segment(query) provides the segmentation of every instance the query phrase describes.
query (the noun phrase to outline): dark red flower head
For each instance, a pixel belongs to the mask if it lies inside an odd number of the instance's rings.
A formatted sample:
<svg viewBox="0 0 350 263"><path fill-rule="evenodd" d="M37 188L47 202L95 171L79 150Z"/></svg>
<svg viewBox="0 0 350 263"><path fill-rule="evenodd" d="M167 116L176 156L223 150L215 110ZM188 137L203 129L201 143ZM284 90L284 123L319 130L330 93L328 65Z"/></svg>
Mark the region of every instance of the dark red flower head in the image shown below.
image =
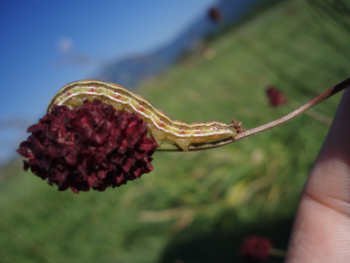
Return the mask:
<svg viewBox="0 0 350 263"><path fill-rule="evenodd" d="M270 240L266 238L253 235L247 238L245 238L241 244L240 249L240 253L244 258L254 262L261 262L265 260L270 257L269 251L272 246L272 244Z"/></svg>
<svg viewBox="0 0 350 263"><path fill-rule="evenodd" d="M219 9L213 7L211 8L210 8L208 12L208 16L211 21L216 22L220 21L222 19L222 15Z"/></svg>
<svg viewBox="0 0 350 263"><path fill-rule="evenodd" d="M281 105L286 104L288 100L287 99L285 95L281 92L272 86L268 86L266 90L266 94L267 94L270 105L274 107L277 107Z"/></svg>
<svg viewBox="0 0 350 263"><path fill-rule="evenodd" d="M111 105L104 105L96 99L93 103L84 103L83 107L72 110L65 106L54 106L49 114L45 115L38 123L28 128L27 132L33 132L26 141L22 142L17 152L24 157L29 158L28 162L24 159L24 171L30 168L33 173L44 180L48 177L48 184L54 184L58 185L60 192L69 188L75 193L82 191L89 191L91 186L94 190L104 191L108 187L116 187L138 178L143 174L153 170L151 155L154 153L156 142L151 138L147 138L146 124L137 114L123 113L117 113Z"/></svg>

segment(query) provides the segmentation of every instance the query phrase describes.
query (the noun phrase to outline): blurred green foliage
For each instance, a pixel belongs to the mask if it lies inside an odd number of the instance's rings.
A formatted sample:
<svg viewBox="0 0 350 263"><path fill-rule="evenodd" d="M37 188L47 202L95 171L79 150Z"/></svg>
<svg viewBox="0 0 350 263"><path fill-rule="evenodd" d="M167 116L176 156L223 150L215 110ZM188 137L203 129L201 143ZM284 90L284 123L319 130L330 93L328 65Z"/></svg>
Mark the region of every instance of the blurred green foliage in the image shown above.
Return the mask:
<svg viewBox="0 0 350 263"><path fill-rule="evenodd" d="M2 168L0 172L0 262L133 262L242 262L238 254L238 246L243 237L253 234L259 234L270 237L276 248L286 248L292 220L307 175L327 133L329 126L306 115L302 115L289 123L270 131L226 147L201 152L179 153L154 153L154 171L133 182L116 189L108 189L104 192L91 192L75 195L71 191L59 192L28 172L23 172L21 163L17 160ZM143 83L137 92L173 118L188 122L217 120L229 123L232 118L243 122L243 127L249 129L276 119L294 110L288 105L277 108L269 107L264 89L271 84L285 93L293 104L306 102L349 76L350 63L349 32L331 19L310 1L291 0L284 1L240 24L216 35L161 74ZM317 106L314 110L329 117L333 116L340 98L339 94ZM272 257L271 262L283 262Z"/></svg>

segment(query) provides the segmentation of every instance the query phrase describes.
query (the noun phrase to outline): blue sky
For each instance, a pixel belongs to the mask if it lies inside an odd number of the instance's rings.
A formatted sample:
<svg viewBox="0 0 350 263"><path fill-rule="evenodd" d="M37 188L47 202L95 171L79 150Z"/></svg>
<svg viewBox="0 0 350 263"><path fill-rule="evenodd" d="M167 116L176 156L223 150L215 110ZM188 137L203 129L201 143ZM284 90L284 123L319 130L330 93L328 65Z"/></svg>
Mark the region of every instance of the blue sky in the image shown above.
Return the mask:
<svg viewBox="0 0 350 263"><path fill-rule="evenodd" d="M33 124L45 114L46 107L51 98L63 85L76 80L93 77L98 74L102 66L121 58L150 51L170 41L186 29L197 18L205 13L208 8L215 5L216 0L118 0L112 1L74 0L10 1L0 0L0 81L1 93L0 116L0 163L12 156L20 141L26 138L25 130L22 126ZM80 58L78 66L66 61L73 56Z"/></svg>

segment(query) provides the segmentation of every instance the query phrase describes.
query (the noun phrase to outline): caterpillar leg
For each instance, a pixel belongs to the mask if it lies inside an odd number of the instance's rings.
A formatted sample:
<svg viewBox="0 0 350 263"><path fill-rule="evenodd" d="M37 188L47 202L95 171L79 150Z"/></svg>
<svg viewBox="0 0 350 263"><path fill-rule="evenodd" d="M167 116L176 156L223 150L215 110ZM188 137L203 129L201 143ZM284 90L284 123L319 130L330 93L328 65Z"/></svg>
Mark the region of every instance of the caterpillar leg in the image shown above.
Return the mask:
<svg viewBox="0 0 350 263"><path fill-rule="evenodd" d="M176 138L175 143L186 152L187 150L188 152L188 148L190 144L190 140L189 139L181 138Z"/></svg>
<svg viewBox="0 0 350 263"><path fill-rule="evenodd" d="M66 101L68 102L65 102L69 105L70 105L74 108L82 107L83 105L83 100L79 97L75 96L77 97L73 97Z"/></svg>
<svg viewBox="0 0 350 263"><path fill-rule="evenodd" d="M155 128L152 124L148 124L148 126L147 124L148 130L151 135L156 142L157 142L158 146L161 144L161 141L165 140L166 134L166 133Z"/></svg>
<svg viewBox="0 0 350 263"><path fill-rule="evenodd" d="M113 106L117 111L123 111L125 107L125 104L120 103L109 100L108 98L102 97L102 103L104 103L104 104Z"/></svg>
<svg viewBox="0 0 350 263"><path fill-rule="evenodd" d="M162 140L156 137L151 136L153 137L153 138L156 142L159 147L160 145Z"/></svg>
<svg viewBox="0 0 350 263"><path fill-rule="evenodd" d="M190 144L191 143L189 138L180 138L175 136L171 134L167 134L165 140L176 144L181 148L184 150L182 151L188 151L188 147Z"/></svg>

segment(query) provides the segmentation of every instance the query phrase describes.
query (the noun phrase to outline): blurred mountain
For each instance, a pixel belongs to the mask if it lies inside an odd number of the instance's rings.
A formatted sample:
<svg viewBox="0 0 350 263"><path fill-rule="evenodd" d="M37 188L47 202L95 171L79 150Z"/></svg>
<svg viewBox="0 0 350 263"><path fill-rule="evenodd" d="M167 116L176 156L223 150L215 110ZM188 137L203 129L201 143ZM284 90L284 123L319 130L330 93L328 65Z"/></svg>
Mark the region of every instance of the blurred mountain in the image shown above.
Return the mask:
<svg viewBox="0 0 350 263"><path fill-rule="evenodd" d="M206 35L217 31L224 26L233 25L238 22L253 10L258 7L276 2L278 0L220 0L213 7L221 13L222 20L218 23L214 22L209 19L208 13L205 13L184 32L169 43L148 54L137 55L119 60L105 67L98 76L99 79L109 82L113 82L127 87L131 89L136 86L139 82L159 72L173 62L185 51L194 49Z"/></svg>

